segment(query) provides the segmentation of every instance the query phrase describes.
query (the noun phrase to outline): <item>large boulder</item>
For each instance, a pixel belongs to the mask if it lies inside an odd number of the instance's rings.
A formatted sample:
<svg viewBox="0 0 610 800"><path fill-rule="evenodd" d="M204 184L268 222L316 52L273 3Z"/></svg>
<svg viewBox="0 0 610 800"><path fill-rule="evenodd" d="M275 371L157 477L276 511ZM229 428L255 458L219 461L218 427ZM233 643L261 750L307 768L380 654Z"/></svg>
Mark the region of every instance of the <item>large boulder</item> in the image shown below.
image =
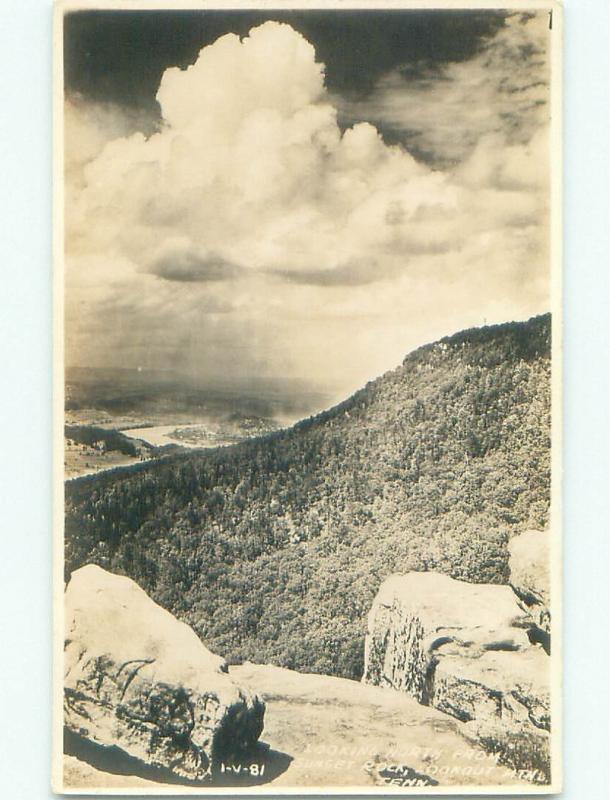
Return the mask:
<svg viewBox="0 0 610 800"><path fill-rule="evenodd" d="M138 585L128 578L111 574L93 564L73 572L65 593L64 706L65 727L71 732L103 746L115 746L146 764L167 769L177 776L198 781L209 779L218 761L234 757L253 746L263 729L264 704L256 694L238 687L228 675L226 662L206 648L192 629L155 603Z"/></svg>
<svg viewBox="0 0 610 800"><path fill-rule="evenodd" d="M429 702L431 669L441 656L460 652L472 659L490 650L519 651L531 646L527 632L530 618L520 607L513 591L507 586L464 583L446 575L430 572L412 572L405 575L392 575L381 586L369 614L365 653L365 681L406 691L421 702Z"/></svg>
<svg viewBox="0 0 610 800"><path fill-rule="evenodd" d="M509 586L464 583L442 574L414 572L390 577L382 585L369 614L363 681L404 691L426 705L432 706L466 723L473 736L508 754L527 738L530 755L510 766L546 770L548 766L548 732L550 728L549 659L543 648L531 641L532 618Z"/></svg>
<svg viewBox="0 0 610 800"><path fill-rule="evenodd" d="M448 652L441 656L434 672L434 685L432 689L432 702L435 707L465 722L489 718L502 720L505 725L520 727L529 723L542 730L550 730L549 679L549 659L541 648L530 648L518 651L503 651L489 650L474 658L465 658L463 654L458 652L452 655Z"/></svg>
<svg viewBox="0 0 610 800"><path fill-rule="evenodd" d="M483 792L491 786L513 787L515 795L531 787L530 778L500 765L493 754L487 754L478 742L464 735L469 723L462 723L434 709L420 705L405 693L320 674L306 674L270 665L259 665L246 662L228 670L238 684L262 691L267 703L265 741L269 746L221 773L214 784L226 792L229 786L255 787L266 795L301 791L325 795L330 787L353 794L385 789L388 793L400 786L413 790L423 786L458 787L466 785ZM82 793L159 790L155 777L131 770L126 763L124 770L104 771L104 761L66 755L62 785L55 790Z"/></svg>
<svg viewBox="0 0 610 800"><path fill-rule="evenodd" d="M509 555L510 583L521 602L522 607L532 615L538 628L546 634L550 635L551 616L550 611L550 537L548 532L529 530L512 538L508 543Z"/></svg>

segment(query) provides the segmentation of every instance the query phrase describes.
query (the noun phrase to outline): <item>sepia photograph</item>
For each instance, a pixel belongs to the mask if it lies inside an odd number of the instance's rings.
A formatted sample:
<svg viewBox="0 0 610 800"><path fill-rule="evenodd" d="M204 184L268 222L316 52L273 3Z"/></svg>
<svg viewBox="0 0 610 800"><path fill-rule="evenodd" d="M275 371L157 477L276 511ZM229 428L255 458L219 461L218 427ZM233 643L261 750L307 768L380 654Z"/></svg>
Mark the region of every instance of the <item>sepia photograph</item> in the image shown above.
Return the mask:
<svg viewBox="0 0 610 800"><path fill-rule="evenodd" d="M54 47L55 356L54 715L53 789L65 794L552 794L562 789L561 714L561 7L554 2L225 2L102 2L56 4Z"/></svg>

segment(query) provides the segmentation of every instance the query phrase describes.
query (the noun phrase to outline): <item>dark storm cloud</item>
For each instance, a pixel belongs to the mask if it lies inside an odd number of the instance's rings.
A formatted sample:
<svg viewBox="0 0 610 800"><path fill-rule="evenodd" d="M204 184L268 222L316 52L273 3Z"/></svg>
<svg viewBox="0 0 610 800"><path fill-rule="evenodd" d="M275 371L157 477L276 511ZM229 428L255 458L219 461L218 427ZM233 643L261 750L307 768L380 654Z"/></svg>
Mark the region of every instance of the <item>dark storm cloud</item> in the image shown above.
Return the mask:
<svg viewBox="0 0 610 800"><path fill-rule="evenodd" d="M170 66L186 67L194 63L200 50L229 31L244 37L251 28L271 19L290 24L314 45L318 60L326 64L326 82L330 91L358 98L370 92L383 74L399 66L406 74L420 75L422 70L433 71L439 64L470 59L483 42L504 24L504 15L498 12L456 11L364 11L326 10L253 12L232 10L218 11L97 11L70 12L64 23L65 81L67 94L144 109L157 116L159 111L155 96L163 71Z"/></svg>
<svg viewBox="0 0 610 800"><path fill-rule="evenodd" d="M216 282L229 280L237 276L240 271L239 267L214 254L203 256L190 252L178 252L165 255L155 260L147 271L168 281L187 282Z"/></svg>
<svg viewBox="0 0 610 800"><path fill-rule="evenodd" d="M242 11L190 14L103 12L76 16L81 27L68 46L66 122L68 126L66 301L71 363L191 369L206 382L210 375L230 373L243 386L244 375L295 376L346 392L402 359L407 341L414 345L482 318L519 318L542 312L548 306L546 203L548 188L548 114L543 105L548 81L537 52L546 52L548 26L542 14L522 24L517 16L486 15L486 33L475 26L477 15L400 13L379 15L322 12L272 15L294 26L269 21L240 41L236 34L205 48L193 70L162 69L191 62L207 39L201 33L204 22L217 21L210 42L230 30L248 32L258 19ZM136 118L161 119L154 97L160 80L164 123L156 136L130 135ZM341 131L336 123L336 112L366 122ZM387 147L388 130L394 131L403 147ZM421 162L420 151L429 151L433 168ZM327 63L326 92L319 62Z"/></svg>
<svg viewBox="0 0 610 800"><path fill-rule="evenodd" d="M400 144L418 160L440 170L452 170L465 161L486 136L499 136L505 145L526 144L547 118L549 74L547 58L549 33L544 15L511 13L493 36L480 37L478 51L467 61L415 60L399 65L383 74L377 82L374 91L359 99L336 95L335 100L344 127L366 118L380 130L387 144Z"/></svg>

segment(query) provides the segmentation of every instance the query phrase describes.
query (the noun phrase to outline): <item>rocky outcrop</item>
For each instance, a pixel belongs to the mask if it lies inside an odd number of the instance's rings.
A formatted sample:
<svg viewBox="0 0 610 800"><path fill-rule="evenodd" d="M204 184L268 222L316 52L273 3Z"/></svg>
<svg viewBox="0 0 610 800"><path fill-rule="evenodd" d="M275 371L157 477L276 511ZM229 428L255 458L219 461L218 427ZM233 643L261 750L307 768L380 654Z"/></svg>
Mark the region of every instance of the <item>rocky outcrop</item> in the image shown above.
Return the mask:
<svg viewBox="0 0 610 800"><path fill-rule="evenodd" d="M520 601L522 608L532 615L537 627L544 635L539 638L544 645L550 650L550 632L551 626L550 603L550 536L548 532L529 530L511 539L508 544L509 554L510 584Z"/></svg>
<svg viewBox="0 0 610 800"><path fill-rule="evenodd" d="M264 704L256 694L238 687L228 674L226 662L208 650L193 631L155 603L131 579L111 574L93 564L74 571L65 593L64 706L64 719L67 730L100 745L117 747L145 764L165 769L182 778L200 781L210 778L217 762L248 750L257 740L263 728Z"/></svg>
<svg viewBox="0 0 610 800"><path fill-rule="evenodd" d="M410 695L390 689L363 685L355 681L318 674L306 674L274 666L245 663L230 667L229 673L240 686L250 687L264 695L267 706L263 746L248 759L229 765L215 777L214 786L259 787L258 791L273 793L301 790L327 795L329 786L351 793L431 786L456 787L467 785L485 792L484 786L513 786L516 793L528 786L527 778L499 764L496 757L486 753L478 742L463 736L464 724L434 709L420 705ZM158 777L125 768L111 773L104 770L104 761L84 753L65 756L64 785L73 791L104 792L108 790L158 790Z"/></svg>
<svg viewBox="0 0 610 800"><path fill-rule="evenodd" d="M364 682L401 689L423 704L432 706L467 724L468 731L491 748L503 752L507 759L527 740L527 753L508 763L513 767L538 769L548 773L548 733L550 729L549 660L543 648L531 642L532 617L509 586L463 583L440 573L413 573L393 576L383 583L369 615L365 654Z"/></svg>

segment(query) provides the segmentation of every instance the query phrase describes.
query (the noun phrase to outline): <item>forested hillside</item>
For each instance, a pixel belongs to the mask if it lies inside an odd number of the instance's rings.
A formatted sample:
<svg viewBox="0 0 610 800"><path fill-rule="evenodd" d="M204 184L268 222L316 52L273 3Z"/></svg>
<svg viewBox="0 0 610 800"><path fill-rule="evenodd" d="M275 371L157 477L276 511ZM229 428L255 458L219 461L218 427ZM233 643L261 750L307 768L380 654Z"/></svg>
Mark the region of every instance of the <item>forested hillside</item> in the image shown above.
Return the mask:
<svg viewBox="0 0 610 800"><path fill-rule="evenodd" d="M107 451L116 451L127 455L134 456L138 455L138 451L134 442L119 431L110 429L111 430L89 425L65 425L64 432L66 439L78 444L82 444L90 446L102 446Z"/></svg>
<svg viewBox="0 0 610 800"><path fill-rule="evenodd" d="M233 662L247 660L358 678L362 670L365 617L382 580L393 571L437 570L468 581L506 582L507 539L515 533L547 524L550 487L550 315L528 321L467 331L412 352L397 369L372 382L339 406L284 431L227 448L172 457L155 465L73 481L67 485L66 570L91 562L133 578L156 600L193 626L211 649Z"/></svg>

